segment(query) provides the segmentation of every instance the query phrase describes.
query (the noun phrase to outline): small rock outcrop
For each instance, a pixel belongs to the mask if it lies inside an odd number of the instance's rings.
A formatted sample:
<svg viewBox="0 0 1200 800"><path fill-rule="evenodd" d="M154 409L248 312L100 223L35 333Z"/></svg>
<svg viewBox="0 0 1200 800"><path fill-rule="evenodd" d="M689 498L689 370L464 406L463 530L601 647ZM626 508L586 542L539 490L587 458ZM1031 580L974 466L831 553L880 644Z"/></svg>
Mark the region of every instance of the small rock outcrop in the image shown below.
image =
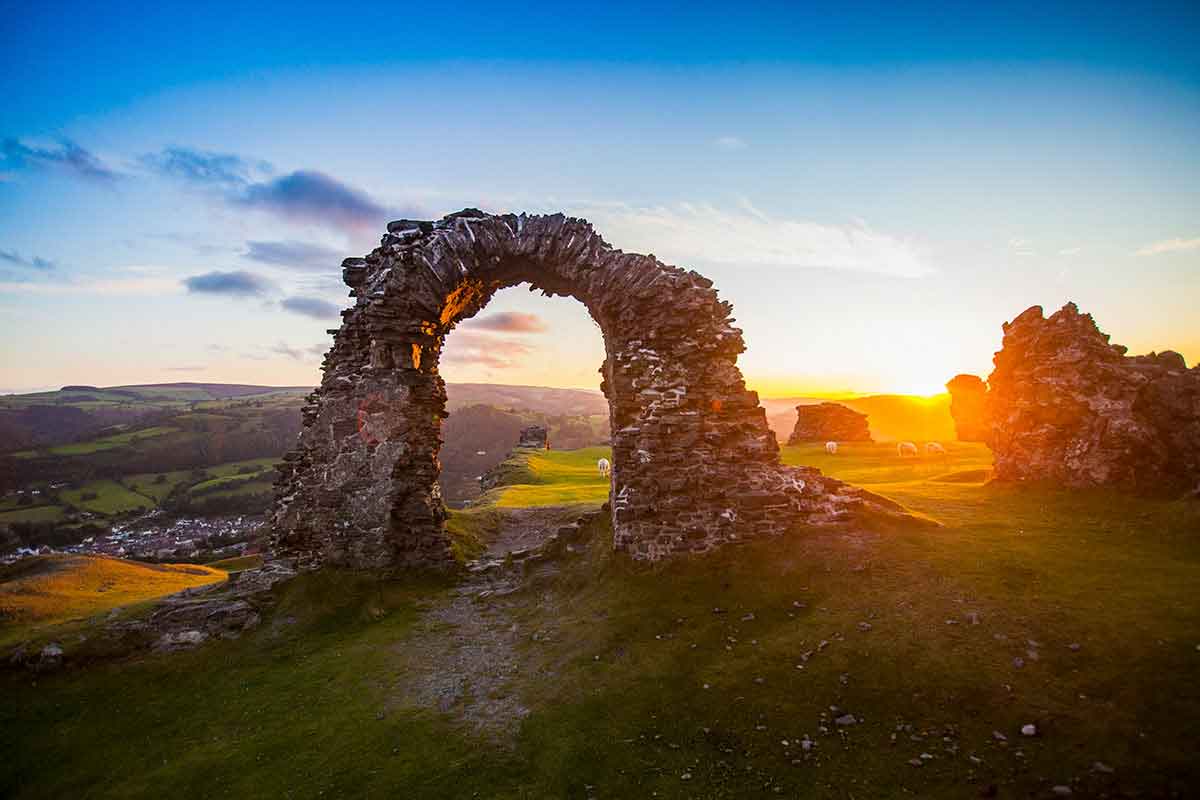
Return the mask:
<svg viewBox="0 0 1200 800"><path fill-rule="evenodd" d="M1046 319L1040 306L1032 307L1004 326L1003 347L995 356L986 403L986 416L994 453L996 479L1012 481L1043 480L1067 486L1119 486L1147 492L1179 493L1195 489L1200 481L1200 368L1188 369L1182 355L1172 351L1129 357L1124 346L1111 344L1089 316L1070 303Z"/></svg>
<svg viewBox="0 0 1200 800"><path fill-rule="evenodd" d="M796 406L797 418L795 426L788 440L789 445L807 442L824 442L828 441L847 442L872 442L867 415L855 411L842 404L827 402L817 404L802 405Z"/></svg>
<svg viewBox="0 0 1200 800"><path fill-rule="evenodd" d="M965 442L988 442L988 428L985 416L985 405L987 393L987 385L979 376L968 374L958 374L945 385L950 395L950 413L954 421L957 440Z"/></svg>
<svg viewBox="0 0 1200 800"><path fill-rule="evenodd" d="M549 449L550 446L547 427L535 425L524 428L521 430L517 447L522 447L542 449Z"/></svg>

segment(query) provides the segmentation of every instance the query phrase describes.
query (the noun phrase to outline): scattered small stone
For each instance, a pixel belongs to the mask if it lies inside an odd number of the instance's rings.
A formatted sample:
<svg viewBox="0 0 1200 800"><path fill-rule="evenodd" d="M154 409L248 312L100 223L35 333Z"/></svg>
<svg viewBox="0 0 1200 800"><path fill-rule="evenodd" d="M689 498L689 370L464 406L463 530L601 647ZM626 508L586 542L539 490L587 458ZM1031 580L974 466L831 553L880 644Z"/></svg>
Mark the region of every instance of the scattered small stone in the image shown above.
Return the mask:
<svg viewBox="0 0 1200 800"><path fill-rule="evenodd" d="M680 777L682 781L687 781L692 779L692 774L689 772L683 772Z"/></svg>
<svg viewBox="0 0 1200 800"><path fill-rule="evenodd" d="M983 763L982 759L976 756L972 755L967 758L975 765L980 765Z"/></svg>
<svg viewBox="0 0 1200 800"><path fill-rule="evenodd" d="M755 620L755 616L753 611L742 616L741 621L746 622Z"/></svg>
<svg viewBox="0 0 1200 800"><path fill-rule="evenodd" d="M1006 742L1007 738L1004 734L999 731L994 730L992 733L993 737L996 741Z"/></svg>
<svg viewBox="0 0 1200 800"><path fill-rule="evenodd" d="M760 685L766 684L765 683L765 679L761 677L758 677L754 678L754 683Z"/></svg>
<svg viewBox="0 0 1200 800"><path fill-rule="evenodd" d="M1081 645L1078 643L1071 643L1070 643L1067 648L1074 652L1078 652L1081 648Z"/></svg>
<svg viewBox="0 0 1200 800"><path fill-rule="evenodd" d="M1028 737L1032 737L1037 735L1037 729L1036 725L1032 724L1026 724L1022 726L1021 731L1022 735Z"/></svg>
<svg viewBox="0 0 1200 800"><path fill-rule="evenodd" d="M1057 785L1051 788L1052 793L1056 796L1062 797L1071 796L1073 793L1071 787L1064 785Z"/></svg>
<svg viewBox="0 0 1200 800"><path fill-rule="evenodd" d="M959 621L956 619L946 619L945 622L946 625L958 625Z"/></svg>
<svg viewBox="0 0 1200 800"><path fill-rule="evenodd" d="M912 758L907 762L911 765L915 767L922 767L924 763L920 758Z"/></svg>
<svg viewBox="0 0 1200 800"><path fill-rule="evenodd" d="M848 713L838 717L834 720L837 725L845 727L856 724L858 721L854 715Z"/></svg>
<svg viewBox="0 0 1200 800"><path fill-rule="evenodd" d="M931 760L935 757L931 754L923 752L919 755L922 760Z"/></svg>
<svg viewBox="0 0 1200 800"><path fill-rule="evenodd" d="M863 621L858 623L858 629L863 632L867 632L871 630L873 626L868 622Z"/></svg>
<svg viewBox="0 0 1200 800"><path fill-rule="evenodd" d="M1099 761L1095 761L1092 766L1092 771L1097 773L1106 774L1112 774L1116 771L1110 766Z"/></svg>
<svg viewBox="0 0 1200 800"><path fill-rule="evenodd" d="M1013 659L1013 663L1014 667L1019 668L1023 667L1025 663L1024 659L1018 656Z"/></svg>

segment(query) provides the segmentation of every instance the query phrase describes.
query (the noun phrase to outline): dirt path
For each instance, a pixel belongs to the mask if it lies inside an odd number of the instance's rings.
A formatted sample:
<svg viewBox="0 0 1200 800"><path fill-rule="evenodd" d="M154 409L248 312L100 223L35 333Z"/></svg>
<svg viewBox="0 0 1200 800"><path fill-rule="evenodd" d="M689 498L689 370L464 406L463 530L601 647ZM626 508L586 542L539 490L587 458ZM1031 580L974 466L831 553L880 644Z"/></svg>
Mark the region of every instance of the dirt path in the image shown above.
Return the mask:
<svg viewBox="0 0 1200 800"><path fill-rule="evenodd" d="M401 675L391 691L390 706L434 710L450 715L469 728L501 741L512 739L522 719L529 713L512 687L519 672L527 674L537 666L524 663L517 644L531 635L515 620L511 595L522 587L527 568L536 560L538 570L554 569L553 563L542 557L556 530L579 517L579 508L543 507L502 510L503 517L499 532L481 559L473 563L467 577L442 601L426 610L414 633L393 647L401 663Z"/></svg>

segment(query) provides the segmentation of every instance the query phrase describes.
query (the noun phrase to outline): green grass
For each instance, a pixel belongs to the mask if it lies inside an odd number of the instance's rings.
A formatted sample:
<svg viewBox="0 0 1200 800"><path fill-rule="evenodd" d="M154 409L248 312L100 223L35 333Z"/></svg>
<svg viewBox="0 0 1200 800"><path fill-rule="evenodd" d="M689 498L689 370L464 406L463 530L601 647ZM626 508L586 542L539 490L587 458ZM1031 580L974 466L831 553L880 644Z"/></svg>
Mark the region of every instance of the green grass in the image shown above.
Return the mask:
<svg viewBox="0 0 1200 800"><path fill-rule="evenodd" d="M205 565L210 568L217 569L230 573L239 572L260 567L263 563L263 557L256 554L254 555L246 555L233 557L211 562Z"/></svg>
<svg viewBox="0 0 1200 800"><path fill-rule="evenodd" d="M261 471L279 464L282 459L276 458L261 458L243 461L231 462L204 469L208 474L214 477L225 477L237 475L242 468L250 468L256 471Z"/></svg>
<svg viewBox="0 0 1200 800"><path fill-rule="evenodd" d="M155 501L151 498L135 492L113 480L96 480L82 484L80 488L61 490L59 495L63 502L75 508L107 516L111 516L138 510L140 508L151 509L156 505ZM96 495L96 498L84 499L84 495Z"/></svg>
<svg viewBox="0 0 1200 800"><path fill-rule="evenodd" d="M538 450L517 450L509 460L512 465L511 483L496 490L490 501L503 508L557 505L599 505L608 500L609 480L599 475L597 462L602 457L611 459L611 449L607 447L591 447L572 451Z"/></svg>
<svg viewBox="0 0 1200 800"><path fill-rule="evenodd" d="M0 524L20 522L54 522L62 520L65 516L65 511L61 506L53 505L21 507L15 510L0 512Z"/></svg>
<svg viewBox="0 0 1200 800"><path fill-rule="evenodd" d="M501 517L494 505L484 504L477 507L462 509L449 509L446 525L446 531L451 541L451 550L456 560L461 563L477 558L486 550L489 541L499 526Z"/></svg>
<svg viewBox="0 0 1200 800"><path fill-rule="evenodd" d="M197 495L196 499L201 502L213 499L225 499L250 495L268 494L274 491L274 482L269 480L255 480L244 483L232 483L227 490L214 491L201 495Z"/></svg>
<svg viewBox="0 0 1200 800"><path fill-rule="evenodd" d="M990 450L985 445L974 443L948 442L943 444L947 452L944 456L921 455L917 457L898 457L896 444L878 443L839 443L837 455L829 455L822 444L810 444L781 447L781 460L786 464L813 466L836 478L861 485L922 482L973 471L979 474L972 477L980 484L988 478L978 471L991 469L992 461Z"/></svg>
<svg viewBox="0 0 1200 800"><path fill-rule="evenodd" d="M986 484L987 450L955 446L944 464L899 464L888 446L866 446L825 459L821 448L788 448L784 457L860 481L943 524L939 529L870 521L864 529L805 529L702 556L655 565L637 564L611 552L607 521L598 522L591 549L529 579L517 593L473 603L497 629L517 631L516 669L507 688L528 710L513 741L494 742L459 724L454 713L406 705L404 656L419 640L421 611L448 602L450 587L411 575L389 583L333 571L304 576L287 586L259 629L238 641L213 643L196 652L45 674L0 674L1 796L154 796L495 798L760 797L1046 797L1054 784L1072 784L1075 796L1187 796L1199 782L1200 654L1200 503ZM526 460L532 486L574 498L597 454L548 453ZM494 505L452 514L451 531L465 542L486 537ZM438 651L446 662L431 672L449 684L459 675L459 653ZM818 744L806 758L797 743L807 734ZM859 720L846 728L831 721L844 712ZM1096 760L1116 769L1112 776L1091 771ZM1020 726L1033 722L1039 736L1021 737Z"/></svg>
<svg viewBox="0 0 1200 800"><path fill-rule="evenodd" d="M156 504L160 504L168 497L175 487L187 481L191 474L191 470L181 470L161 473L143 473L125 476L121 479L121 483L136 493L153 499ZM159 475L163 476L163 480L159 482Z"/></svg>
<svg viewBox="0 0 1200 800"><path fill-rule="evenodd" d="M124 432L84 442L68 444L49 448L46 452L51 455L58 456L68 456L83 455L130 445L145 439L154 438L179 432L178 428L171 426L157 426Z"/></svg>

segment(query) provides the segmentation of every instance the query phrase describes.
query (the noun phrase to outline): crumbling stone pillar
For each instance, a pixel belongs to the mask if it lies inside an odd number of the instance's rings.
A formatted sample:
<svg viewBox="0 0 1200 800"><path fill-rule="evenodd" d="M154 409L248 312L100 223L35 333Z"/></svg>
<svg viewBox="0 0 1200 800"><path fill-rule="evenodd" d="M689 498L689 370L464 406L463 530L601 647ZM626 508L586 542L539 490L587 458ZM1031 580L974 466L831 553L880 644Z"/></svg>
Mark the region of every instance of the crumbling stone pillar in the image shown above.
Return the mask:
<svg viewBox="0 0 1200 800"><path fill-rule="evenodd" d="M298 447L284 458L272 520L274 550L306 564L337 563L366 568L448 564L451 559L438 483L441 420L446 416L446 394L438 366L445 338L459 322L476 314L499 289L526 282L548 295L568 295L583 303L602 331L606 353L600 387L609 401L613 448L613 475L610 496L614 547L644 560L707 549L737 538L782 532L799 519L818 523L839 519L865 502L863 493L808 469L779 466L777 444L755 393L747 390L735 359L745 348L740 330L732 325L731 310L702 275L610 247L585 220L562 216L492 215L468 208L435 222L404 220L391 223L379 247L364 258L345 260L342 273L355 298L325 359L321 386L309 397Z"/></svg>

